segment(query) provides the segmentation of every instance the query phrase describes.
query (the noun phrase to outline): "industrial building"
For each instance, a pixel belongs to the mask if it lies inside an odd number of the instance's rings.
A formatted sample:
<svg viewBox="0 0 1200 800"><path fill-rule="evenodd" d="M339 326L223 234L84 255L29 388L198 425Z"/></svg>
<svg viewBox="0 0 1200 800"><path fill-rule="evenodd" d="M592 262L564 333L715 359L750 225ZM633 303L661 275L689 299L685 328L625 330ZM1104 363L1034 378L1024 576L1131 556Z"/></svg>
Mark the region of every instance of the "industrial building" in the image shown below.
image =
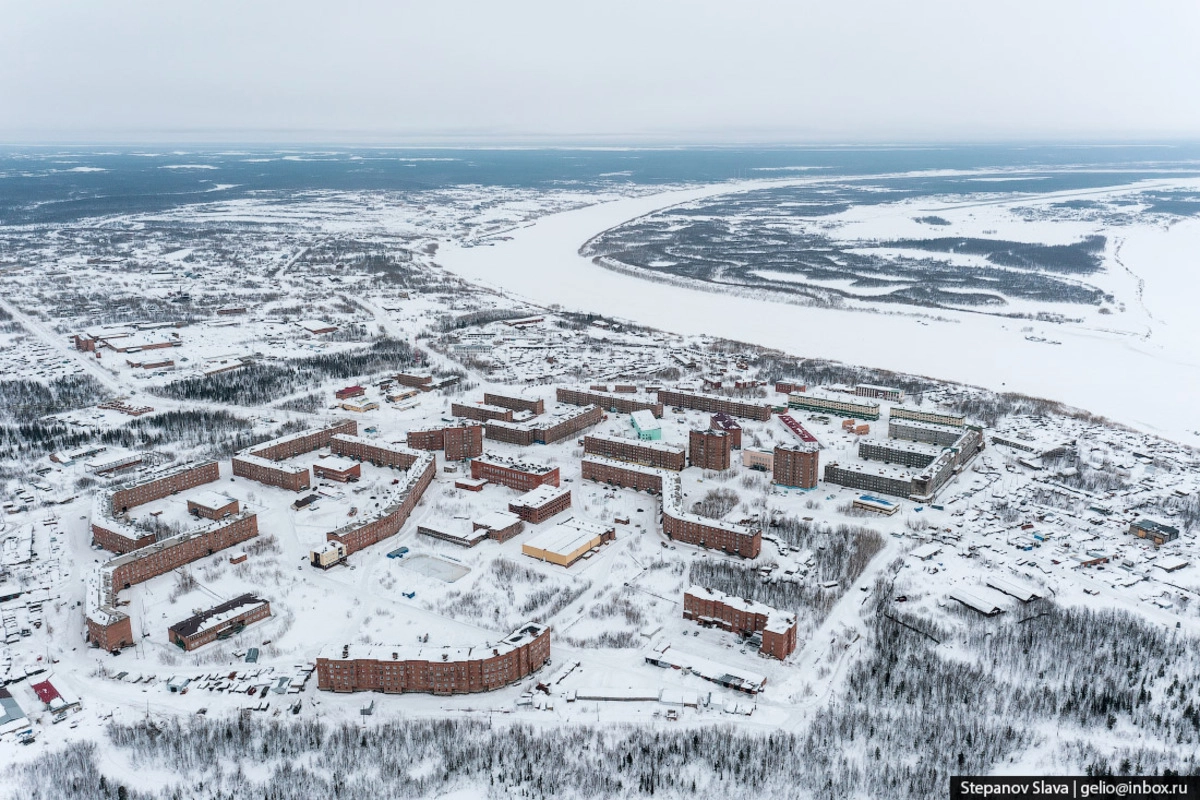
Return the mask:
<svg viewBox="0 0 1200 800"><path fill-rule="evenodd" d="M560 482L559 469L513 459L489 453L474 459L470 462L471 466L471 477L475 479L483 479L522 491L528 491L541 485L547 484L558 487Z"/></svg>
<svg viewBox="0 0 1200 800"><path fill-rule="evenodd" d="M793 393L788 396L788 407L816 413L873 420L880 419L880 404L868 399L853 399L829 395L804 393Z"/></svg>
<svg viewBox="0 0 1200 800"><path fill-rule="evenodd" d="M742 444L742 427L734 418L727 414L721 413L716 413L710 419L710 429L722 431L729 436L732 449L740 449Z"/></svg>
<svg viewBox="0 0 1200 800"><path fill-rule="evenodd" d="M729 469L731 465L732 437L724 430L693 430L689 432L689 461L691 466L706 470L721 471Z"/></svg>
<svg viewBox="0 0 1200 800"><path fill-rule="evenodd" d="M631 414L641 410L648 410L656 417L662 418L663 412L663 402L655 402L624 394L596 391L588 391L559 387L556 391L556 400L560 403L575 405L596 405L611 412Z"/></svg>
<svg viewBox="0 0 1200 800"><path fill-rule="evenodd" d="M752 600L738 598L719 591L693 585L685 591L683 617L705 625L714 625L744 637L761 638L759 649L761 653L782 660L795 651L797 644L797 618L795 614L780 611Z"/></svg>
<svg viewBox="0 0 1200 800"><path fill-rule="evenodd" d="M782 486L805 489L815 488L819 478L819 446L809 443L778 445L774 448L772 463L772 483Z"/></svg>
<svg viewBox="0 0 1200 800"><path fill-rule="evenodd" d="M584 437L584 451L588 454L660 468L678 471L686 467L686 451L683 446L651 441L644 441L601 434L593 434Z"/></svg>
<svg viewBox="0 0 1200 800"><path fill-rule="evenodd" d="M522 520L531 524L539 524L571 507L571 494L569 488L541 485L509 503L508 510Z"/></svg>
<svg viewBox="0 0 1200 800"><path fill-rule="evenodd" d="M771 416L771 406L764 403L744 400L718 395L676 390L658 389L657 394L658 400L666 405L703 411L711 414L722 413L730 416L767 422Z"/></svg>
<svg viewBox="0 0 1200 800"><path fill-rule="evenodd" d="M321 649L316 661L319 689L336 692L381 691L385 693L421 692L444 695L495 690L516 682L541 668L550 657L550 627L528 622L500 641L471 647L388 646L334 645Z"/></svg>
<svg viewBox="0 0 1200 800"><path fill-rule="evenodd" d="M1179 530L1173 526L1169 526L1159 522L1145 518L1141 518L1130 524L1129 532L1137 537L1152 540L1156 547L1179 538Z"/></svg>
<svg viewBox="0 0 1200 800"><path fill-rule="evenodd" d="M255 595L247 593L172 625L168 630L169 641L186 651L190 651L209 643L240 633L246 626L271 616L270 603Z"/></svg>
<svg viewBox="0 0 1200 800"><path fill-rule="evenodd" d="M566 567L570 566L594 549L615 538L615 528L601 523L571 517L534 536L522 544L522 553L533 558Z"/></svg>

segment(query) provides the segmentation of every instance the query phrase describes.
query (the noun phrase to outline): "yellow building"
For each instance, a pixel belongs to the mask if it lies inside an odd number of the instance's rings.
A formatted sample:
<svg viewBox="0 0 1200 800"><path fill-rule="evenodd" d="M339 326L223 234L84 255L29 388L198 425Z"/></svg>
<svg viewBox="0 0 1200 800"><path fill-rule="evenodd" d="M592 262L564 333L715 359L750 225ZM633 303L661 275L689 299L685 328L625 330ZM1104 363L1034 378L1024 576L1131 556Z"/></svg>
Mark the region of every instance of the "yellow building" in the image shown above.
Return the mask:
<svg viewBox="0 0 1200 800"><path fill-rule="evenodd" d="M598 523L572 517L536 535L522 545L522 553L533 558L568 567L600 545L615 538L615 528Z"/></svg>

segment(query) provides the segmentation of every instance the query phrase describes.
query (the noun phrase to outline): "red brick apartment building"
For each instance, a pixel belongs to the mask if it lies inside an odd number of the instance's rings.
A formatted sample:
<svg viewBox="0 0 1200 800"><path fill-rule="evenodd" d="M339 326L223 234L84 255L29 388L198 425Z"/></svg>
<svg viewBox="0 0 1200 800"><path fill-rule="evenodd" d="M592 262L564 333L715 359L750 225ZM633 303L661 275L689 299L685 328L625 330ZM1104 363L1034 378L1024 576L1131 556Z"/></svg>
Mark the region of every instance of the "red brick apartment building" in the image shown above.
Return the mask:
<svg viewBox="0 0 1200 800"><path fill-rule="evenodd" d="M157 537L154 533L137 529L116 517L126 513L131 508L218 480L219 468L216 462L208 462L197 466L185 468L145 482L120 488L108 495L100 494L95 497L90 523L94 543L111 552L121 554L145 547L153 543Z"/></svg>
<svg viewBox="0 0 1200 800"><path fill-rule="evenodd" d="M449 461L457 461L480 456L483 452L484 427L473 422L465 423L447 426L443 433L445 459Z"/></svg>
<svg viewBox="0 0 1200 800"><path fill-rule="evenodd" d="M405 447L362 438L356 435L336 434L330 441L331 450L334 455L350 458L371 463L377 467L383 467L408 470L420 456Z"/></svg>
<svg viewBox="0 0 1200 800"><path fill-rule="evenodd" d="M492 393L485 393L483 397L483 403L493 406L510 409L514 411L527 411L535 415L545 414L544 400L537 398L527 398L503 395Z"/></svg>
<svg viewBox="0 0 1200 800"><path fill-rule="evenodd" d="M560 473L559 468L528 463L491 454L486 454L471 461L471 478L482 479L522 491L527 491L546 484L557 487L560 483Z"/></svg>
<svg viewBox="0 0 1200 800"><path fill-rule="evenodd" d="M329 446L333 436L340 434L357 436L357 423L353 420L346 419L325 428L316 428L282 437L250 448L246 452L268 460L276 461L293 457Z"/></svg>
<svg viewBox="0 0 1200 800"><path fill-rule="evenodd" d="M702 517L684 510L681 478L677 473L594 457L585 457L581 462L582 478L638 490L662 494L663 531L669 537L685 543L736 554L746 558L756 558L761 551L762 531L745 526Z"/></svg>
<svg viewBox="0 0 1200 800"><path fill-rule="evenodd" d="M295 491L307 490L310 485L309 470L305 467L274 463L325 447L329 446L333 436L340 434L353 436L357 434L357 423L352 420L344 420L326 428L315 428L275 439L244 450L232 458L233 475L269 485L277 486Z"/></svg>
<svg viewBox="0 0 1200 800"><path fill-rule="evenodd" d="M219 468L217 462L208 462L197 466L185 468L146 482L121 488L112 493L112 513L126 513L128 509L215 481L219 479Z"/></svg>
<svg viewBox="0 0 1200 800"><path fill-rule="evenodd" d="M761 531L743 526L702 517L696 514L684 513L680 508L670 509L664 501L663 523L664 533L670 538L684 543L735 554L744 558L756 558L761 551Z"/></svg>
<svg viewBox="0 0 1200 800"><path fill-rule="evenodd" d="M819 446L807 442L795 445L779 446L774 447L774 454L772 482L782 486L809 489L816 487L819 476Z"/></svg>
<svg viewBox="0 0 1200 800"><path fill-rule="evenodd" d="M172 536L127 554L111 561L114 586L119 590L164 574L194 561L254 537L258 535L257 518L254 513L244 512L226 522L199 531Z"/></svg>
<svg viewBox="0 0 1200 800"><path fill-rule="evenodd" d="M126 554L118 556L100 566L88 578L86 615L88 641L107 651L135 644L128 615L118 609L117 593L121 590L171 571L193 561L257 536L257 518L253 513L243 512L237 516L204 529L176 535Z"/></svg>
<svg viewBox="0 0 1200 800"><path fill-rule="evenodd" d="M358 385L354 385L335 391L335 399L342 400L366 395L366 391L364 387Z"/></svg>
<svg viewBox="0 0 1200 800"><path fill-rule="evenodd" d="M706 625L713 625L745 637L758 633L762 635L761 653L783 660L797 648L797 620L794 614L782 612L754 601L737 598L718 591L692 585L684 594L684 619L693 620Z"/></svg>
<svg viewBox="0 0 1200 800"><path fill-rule="evenodd" d="M122 613L118 613L107 622L92 615L88 617L86 622L87 632L87 641L97 647L107 652L113 652L136 644L133 637L130 617Z"/></svg>
<svg viewBox="0 0 1200 800"><path fill-rule="evenodd" d="M675 390L659 389L656 396L662 404L712 413L723 413L731 416L767 422L771 417L771 405L760 402L746 401L723 396Z"/></svg>
<svg viewBox="0 0 1200 800"><path fill-rule="evenodd" d="M566 413L561 413L524 422L512 422L493 419L486 422L486 439L523 446L534 444L550 444L568 438L585 429L599 423L603 418L603 412L598 406L588 406Z"/></svg>
<svg viewBox="0 0 1200 800"><path fill-rule="evenodd" d="M426 373L399 373L394 376L394 380L398 383L405 386L416 388L426 391L431 387L433 380L432 374Z"/></svg>
<svg viewBox="0 0 1200 800"><path fill-rule="evenodd" d="M732 438L724 430L713 430L692 430L689 434L689 457L691 466L707 470L720 471L729 469L731 462Z"/></svg>
<svg viewBox="0 0 1200 800"><path fill-rule="evenodd" d="M444 450L444 427L435 427L425 429L409 431L406 437L407 447L414 449L432 451Z"/></svg>
<svg viewBox="0 0 1200 800"><path fill-rule="evenodd" d="M556 389L557 402L573 405L597 405L602 409L606 409L619 413L631 413L642 410L650 410L656 417L661 418L663 414L663 402L653 402L632 397L622 394L594 391L586 391L560 387Z"/></svg>
<svg viewBox="0 0 1200 800"><path fill-rule="evenodd" d="M266 485L279 487L299 492L310 488L310 473L308 468L292 464L279 463L247 453L234 456L231 460L233 474Z"/></svg>
<svg viewBox="0 0 1200 800"><path fill-rule="evenodd" d="M740 449L742 445L742 427L735 419L727 414L721 413L717 413L712 416L710 420L710 429L725 432L730 438L731 445L732 449Z"/></svg>
<svg viewBox="0 0 1200 800"><path fill-rule="evenodd" d="M317 659L318 689L337 692L380 691L386 693L420 692L444 695L489 691L512 684L540 669L550 657L550 629L543 625L527 623L497 643L477 646L448 648L403 646L390 647L382 646L365 647L357 645L331 646L322 650Z"/></svg>
<svg viewBox="0 0 1200 800"><path fill-rule="evenodd" d="M530 491L508 504L508 510L529 524L539 524L566 510L571 507L571 492L568 488L543 485Z"/></svg>
<svg viewBox="0 0 1200 800"><path fill-rule="evenodd" d="M456 403L451 403L451 412L454 416L484 422L495 419L511 422L513 418L513 410L506 408L484 404Z"/></svg>
<svg viewBox="0 0 1200 800"><path fill-rule="evenodd" d="M670 444L659 441L644 441L635 439L597 434L584 437L584 453L652 467L680 471L686 466L686 452L683 446Z"/></svg>
<svg viewBox="0 0 1200 800"><path fill-rule="evenodd" d="M238 632L248 625L271 616L270 603L252 594L245 594L195 615L171 626L168 630L168 639L186 652Z"/></svg>
<svg viewBox="0 0 1200 800"><path fill-rule="evenodd" d="M407 471L405 483L400 486L396 495L397 499L372 518L348 525L326 534L327 541L338 541L344 545L348 556L398 533L409 518L436 474L436 463L433 456L412 454L413 460Z"/></svg>

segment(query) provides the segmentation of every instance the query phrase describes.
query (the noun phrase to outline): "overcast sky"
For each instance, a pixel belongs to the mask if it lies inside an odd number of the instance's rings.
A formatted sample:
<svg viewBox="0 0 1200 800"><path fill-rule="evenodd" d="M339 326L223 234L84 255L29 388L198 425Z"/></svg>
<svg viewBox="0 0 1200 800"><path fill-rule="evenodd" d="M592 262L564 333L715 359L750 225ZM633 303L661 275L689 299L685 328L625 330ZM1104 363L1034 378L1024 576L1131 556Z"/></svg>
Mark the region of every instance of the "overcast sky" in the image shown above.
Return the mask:
<svg viewBox="0 0 1200 800"><path fill-rule="evenodd" d="M440 142L827 142L936 140L1200 138L1200 4L1191 0L1057 0L978 2L968 0L680 1L541 1L269 0L0 0L0 142L191 140Z"/></svg>

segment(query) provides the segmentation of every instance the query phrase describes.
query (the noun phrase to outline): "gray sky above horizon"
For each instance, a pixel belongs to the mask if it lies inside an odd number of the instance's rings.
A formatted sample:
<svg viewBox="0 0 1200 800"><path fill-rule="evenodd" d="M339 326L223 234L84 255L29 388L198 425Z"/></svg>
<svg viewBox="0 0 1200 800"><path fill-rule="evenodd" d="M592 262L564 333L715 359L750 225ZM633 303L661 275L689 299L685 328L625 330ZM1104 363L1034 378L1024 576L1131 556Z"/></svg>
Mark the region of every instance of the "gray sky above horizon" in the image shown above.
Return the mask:
<svg viewBox="0 0 1200 800"><path fill-rule="evenodd" d="M264 0L260 2L0 0L0 142L193 140L272 141L522 142L943 141L947 140L1200 138L1200 104L1193 101L1200 68L1200 4L1184 1L1051 0L978 3L942 0L818 2L644 2L455 2Z"/></svg>

